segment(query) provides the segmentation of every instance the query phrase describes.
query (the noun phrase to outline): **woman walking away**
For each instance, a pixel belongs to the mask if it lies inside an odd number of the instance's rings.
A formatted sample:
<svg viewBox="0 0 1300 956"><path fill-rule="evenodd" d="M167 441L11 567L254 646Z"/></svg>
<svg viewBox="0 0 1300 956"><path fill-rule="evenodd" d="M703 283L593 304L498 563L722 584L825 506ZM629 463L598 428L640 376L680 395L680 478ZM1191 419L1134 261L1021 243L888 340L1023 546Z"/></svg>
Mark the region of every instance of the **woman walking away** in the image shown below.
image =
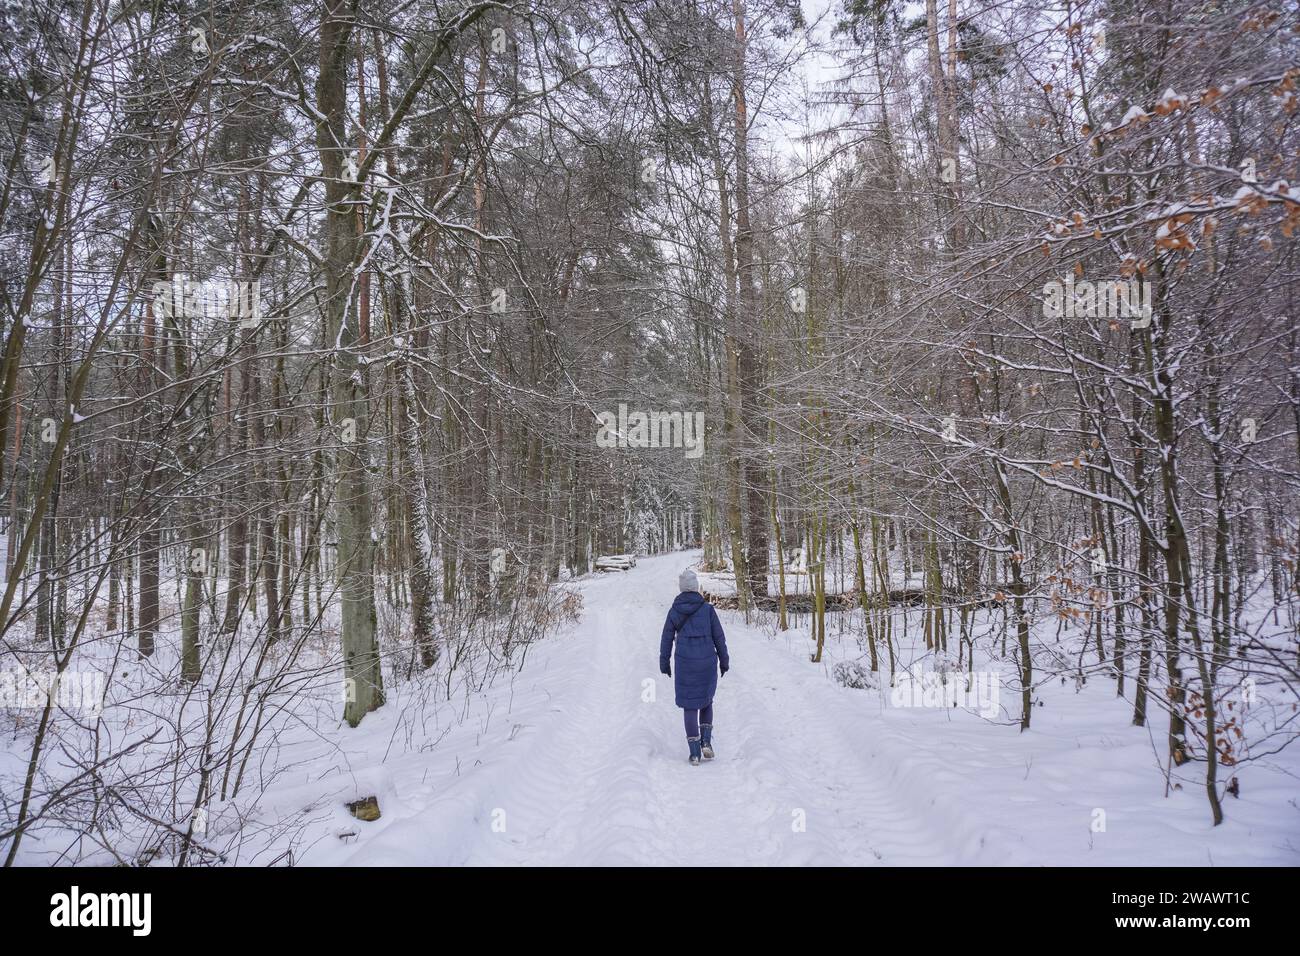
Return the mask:
<svg viewBox="0 0 1300 956"><path fill-rule="evenodd" d="M715 609L702 597L694 570L687 568L679 576L680 591L668 613L661 637L660 672L673 677L669 656L675 639L677 644L674 656L676 664L675 689L676 705L683 708L690 763L696 765L715 756L710 740L713 723L713 699L717 686L719 669L724 676L729 668L729 658L722 626Z"/></svg>

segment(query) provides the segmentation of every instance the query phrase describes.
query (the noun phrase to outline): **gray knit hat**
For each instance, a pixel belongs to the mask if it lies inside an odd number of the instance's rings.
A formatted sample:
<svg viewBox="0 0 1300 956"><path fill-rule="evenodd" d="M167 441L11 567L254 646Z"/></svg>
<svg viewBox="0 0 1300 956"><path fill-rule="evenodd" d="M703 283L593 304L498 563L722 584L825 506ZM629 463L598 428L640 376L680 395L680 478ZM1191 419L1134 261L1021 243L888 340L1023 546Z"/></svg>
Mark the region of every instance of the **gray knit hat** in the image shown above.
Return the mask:
<svg viewBox="0 0 1300 956"><path fill-rule="evenodd" d="M679 576L679 590L683 592L700 592L699 583L696 575L693 569L688 567L681 572Z"/></svg>

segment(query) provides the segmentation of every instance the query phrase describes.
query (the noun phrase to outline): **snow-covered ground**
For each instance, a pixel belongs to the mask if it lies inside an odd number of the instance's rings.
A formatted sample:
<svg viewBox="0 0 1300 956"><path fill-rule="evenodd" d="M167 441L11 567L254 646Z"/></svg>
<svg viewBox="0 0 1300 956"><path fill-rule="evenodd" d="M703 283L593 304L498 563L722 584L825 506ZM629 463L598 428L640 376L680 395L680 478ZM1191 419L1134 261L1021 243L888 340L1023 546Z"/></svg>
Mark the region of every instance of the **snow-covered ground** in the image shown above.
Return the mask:
<svg viewBox="0 0 1300 956"><path fill-rule="evenodd" d="M887 672L851 689L835 678L836 664L864 662L863 649L841 627L843 612L829 615L824 661L812 664L806 614L786 633L721 611L733 664L715 699L715 760L691 767L671 680L657 673L659 633L682 566L699 561L699 551L644 558L629 572L592 576L564 585L581 591L584 608L580 622L528 647L522 669L490 681L472 668L392 680L387 703L354 730L341 723L333 663L287 708L272 708L238 798L212 804L198 839L228 864L280 865L749 864L1295 865L1300 863L1300 747L1221 770L1221 780L1238 777L1240 797L1225 796L1226 823L1211 827L1199 762L1182 768L1168 796L1163 771L1165 716L1153 706L1149 728L1131 726L1131 704L1115 697L1113 680L1096 677L1082 686L1053 679L1038 688L1032 729L1018 731L1019 696L1007 664L977 657L977 675L1003 672L992 701L988 682L967 706L898 706L935 701L888 687ZM158 730L136 699L173 667L166 641L153 664L119 662L103 727L117 746ZM35 828L21 846L18 863L101 862L137 858L145 844L120 831L103 831L116 856L54 826ZM919 610L912 610L908 638L898 640L899 668L919 675L943 664L917 646ZM27 722L0 749L0 768L12 780L25 769ZM382 816L368 823L352 817L345 804L374 795ZM201 730L205 711L176 697L187 737ZM165 748L133 755L138 774L167 761ZM1273 728L1295 719L1289 706L1266 713ZM175 795L181 825L195 796ZM1049 621L1040 652L1057 655ZM71 741L79 731L65 720L58 731Z"/></svg>
<svg viewBox="0 0 1300 956"><path fill-rule="evenodd" d="M891 706L890 688L845 689L830 677L835 660L861 654L853 642L830 640L825 663L810 663L806 634L772 634L723 612L733 664L716 697L715 761L691 767L670 680L657 673L658 634L681 567L699 557L690 553L644 558L633 571L581 580L586 609L580 625L532 648L523 672L469 697L425 712L417 728L399 696L353 731L343 728L282 749L279 759L293 765L261 798L252 819L260 825L294 827L294 862L301 865L554 864L696 865L701 864L1097 864L1300 864L1299 754L1294 750L1235 769L1242 796L1225 798L1227 822L1212 828L1196 764L1168 798L1159 765L1160 728L1135 728L1109 681L1044 688L1031 731L1020 733L1014 719L1019 698L1003 687L999 714L990 721L975 710ZM350 817L343 802L372 794L379 798L382 817L366 824Z"/></svg>

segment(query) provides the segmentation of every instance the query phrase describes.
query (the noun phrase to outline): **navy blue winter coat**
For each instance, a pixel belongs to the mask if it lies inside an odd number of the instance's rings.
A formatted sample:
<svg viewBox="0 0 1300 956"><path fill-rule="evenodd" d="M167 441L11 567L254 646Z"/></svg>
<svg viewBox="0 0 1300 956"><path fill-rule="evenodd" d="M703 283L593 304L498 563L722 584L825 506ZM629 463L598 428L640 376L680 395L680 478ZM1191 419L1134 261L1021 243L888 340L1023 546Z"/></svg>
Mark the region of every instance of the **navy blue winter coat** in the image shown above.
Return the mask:
<svg viewBox="0 0 1300 956"><path fill-rule="evenodd" d="M668 668L669 656L676 638L673 670L676 706L687 709L700 709L711 703L717 688L719 662L725 668L729 668L729 658L722 626L716 611L698 592L683 592L678 595L668 613L662 633L660 649L660 672Z"/></svg>

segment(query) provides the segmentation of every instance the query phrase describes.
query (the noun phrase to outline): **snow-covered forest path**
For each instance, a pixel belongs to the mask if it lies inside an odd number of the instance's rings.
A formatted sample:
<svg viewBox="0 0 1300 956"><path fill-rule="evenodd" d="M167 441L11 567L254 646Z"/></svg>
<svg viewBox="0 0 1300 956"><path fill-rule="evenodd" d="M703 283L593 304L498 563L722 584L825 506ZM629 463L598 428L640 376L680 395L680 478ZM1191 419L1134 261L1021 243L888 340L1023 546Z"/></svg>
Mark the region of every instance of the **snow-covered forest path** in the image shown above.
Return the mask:
<svg viewBox="0 0 1300 956"><path fill-rule="evenodd" d="M584 618L573 632L554 639L561 647L538 647L513 690L511 711L524 716L496 718L507 739L481 748L482 758L448 789L428 782L422 792L402 794L410 814L365 842L346 863L588 864L696 865L711 864L940 864L952 861L938 835L928 830L922 814L900 802L873 770L869 746L850 737L851 725L835 720L833 703L815 699L795 681L788 655L758 632L740 626L724 614L733 666L720 684L715 703L715 761L689 766L681 713L673 701L672 681L657 673L658 640L679 570L693 558L681 553L642 559L634 570L583 582ZM545 704L527 698L543 688Z"/></svg>

